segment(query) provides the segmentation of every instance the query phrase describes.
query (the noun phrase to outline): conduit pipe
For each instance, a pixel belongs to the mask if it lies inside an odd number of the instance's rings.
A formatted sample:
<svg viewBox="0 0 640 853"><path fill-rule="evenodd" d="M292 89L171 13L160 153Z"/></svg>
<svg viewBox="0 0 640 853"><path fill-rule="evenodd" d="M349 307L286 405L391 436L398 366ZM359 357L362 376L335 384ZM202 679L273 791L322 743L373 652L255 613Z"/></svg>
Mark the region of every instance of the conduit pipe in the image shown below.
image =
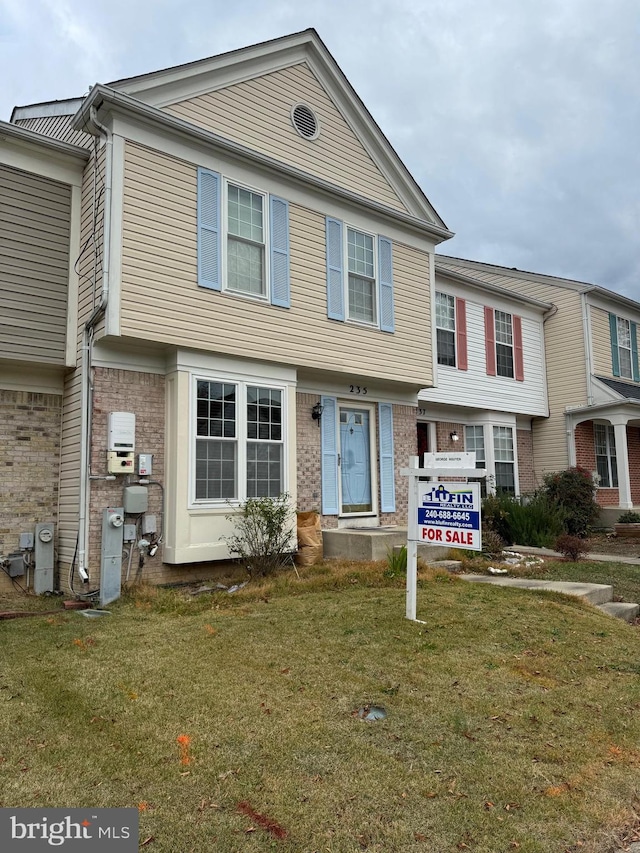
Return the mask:
<svg viewBox="0 0 640 853"><path fill-rule="evenodd" d="M84 325L81 354L81 428L79 516L78 537L78 566L81 577L85 577L87 573L87 558L89 538L90 474L90 453L93 394L91 371L92 367L93 337L96 323L105 312L108 303L110 258L113 139L111 131L98 121L95 106L90 107L91 128L87 128L93 133L93 127L105 140L105 184L103 212L102 292L100 301ZM97 158L93 168L98 169Z"/></svg>

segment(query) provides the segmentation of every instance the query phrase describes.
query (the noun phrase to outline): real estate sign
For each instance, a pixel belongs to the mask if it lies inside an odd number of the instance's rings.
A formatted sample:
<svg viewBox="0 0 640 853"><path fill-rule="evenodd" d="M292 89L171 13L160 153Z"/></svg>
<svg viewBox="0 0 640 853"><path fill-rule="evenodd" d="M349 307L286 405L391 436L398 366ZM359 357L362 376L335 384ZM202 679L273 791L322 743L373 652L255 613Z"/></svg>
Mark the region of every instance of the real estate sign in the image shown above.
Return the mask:
<svg viewBox="0 0 640 853"><path fill-rule="evenodd" d="M417 514L411 521L409 536L413 541L472 550L481 550L481 527L480 523L481 509L480 484L476 483L428 481L420 483L420 490L417 503Z"/></svg>

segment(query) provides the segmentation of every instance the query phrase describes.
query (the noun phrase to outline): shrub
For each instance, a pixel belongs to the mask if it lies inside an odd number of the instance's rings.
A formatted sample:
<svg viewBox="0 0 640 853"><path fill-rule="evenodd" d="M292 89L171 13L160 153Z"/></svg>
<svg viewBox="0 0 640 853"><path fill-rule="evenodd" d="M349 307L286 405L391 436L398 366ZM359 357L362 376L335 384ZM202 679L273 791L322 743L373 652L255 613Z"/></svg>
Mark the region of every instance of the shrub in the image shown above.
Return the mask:
<svg viewBox="0 0 640 853"><path fill-rule="evenodd" d="M241 504L238 511L229 514L225 517L235 525L235 532L232 536L224 537L231 553L236 554L245 565L249 575L267 575L286 564L292 550L293 522L294 514L288 493L276 498L251 498Z"/></svg>
<svg viewBox="0 0 640 853"><path fill-rule="evenodd" d="M499 493L487 497L483 503L483 524L486 529L494 531L505 543L542 547L551 547L555 540L564 531L564 513L562 508L550 501L545 495L536 493L523 502L516 498L504 493Z"/></svg>
<svg viewBox="0 0 640 853"><path fill-rule="evenodd" d="M564 557L573 561L578 561L587 553L588 547L585 540L569 534L564 534L557 539L555 545L555 549L563 555Z"/></svg>
<svg viewBox="0 0 640 853"><path fill-rule="evenodd" d="M489 527L483 527L482 534L482 554L487 557L493 559L500 557L505 547L505 543L501 536L494 530Z"/></svg>
<svg viewBox="0 0 640 853"><path fill-rule="evenodd" d="M617 522L623 524L631 524L640 523L640 514L637 512L631 510L627 510L618 517Z"/></svg>
<svg viewBox="0 0 640 853"><path fill-rule="evenodd" d="M588 470L578 467L546 475L541 491L550 501L563 508L565 515L564 524L566 532L574 536L586 536L589 529L596 520L599 513L599 508L594 498L596 487Z"/></svg>

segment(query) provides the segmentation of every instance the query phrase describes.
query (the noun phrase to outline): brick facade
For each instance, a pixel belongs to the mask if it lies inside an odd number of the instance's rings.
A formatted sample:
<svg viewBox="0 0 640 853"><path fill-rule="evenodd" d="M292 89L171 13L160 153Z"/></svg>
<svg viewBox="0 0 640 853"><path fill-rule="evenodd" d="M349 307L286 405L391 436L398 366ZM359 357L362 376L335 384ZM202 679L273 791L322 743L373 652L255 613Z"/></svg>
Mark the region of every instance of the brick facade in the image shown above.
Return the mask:
<svg viewBox="0 0 640 853"><path fill-rule="evenodd" d="M96 368L94 372L93 413L91 441L91 475L105 476L107 472L108 416L111 411L133 412L136 416L136 432L135 453L143 452L153 454L152 480L164 483L165 377L154 374L107 368ZM119 475L115 481L91 480L91 489L88 563L92 584L99 579L103 508L110 506L122 506L124 485L127 477ZM144 581L157 582L171 578L176 579L175 569L162 564L161 547L155 557L146 559L142 574ZM158 532L162 521L162 501L160 487L150 484L148 513L156 516ZM132 563L131 578L135 577L138 556L136 549ZM123 565L123 580L127 570ZM137 474L129 479L137 480Z"/></svg>
<svg viewBox="0 0 640 853"><path fill-rule="evenodd" d="M516 430L519 487L521 494L529 494L535 491L536 486L534 469L533 446L533 438L531 430Z"/></svg>
<svg viewBox="0 0 640 853"><path fill-rule="evenodd" d="M36 523L53 521L57 523L62 395L34 393L23 391L0 390L0 470L1 474L0 495L0 554L4 555L18 549L20 532L34 532ZM10 589L14 586L4 573L0 571L0 589ZM17 579L24 584L24 578Z"/></svg>
<svg viewBox="0 0 640 853"><path fill-rule="evenodd" d="M460 452L464 451L464 425L459 423L439 421L436 424L436 452ZM457 433L459 440L456 442L451 440L451 433Z"/></svg>
<svg viewBox="0 0 640 853"><path fill-rule="evenodd" d="M297 507L299 511L321 510L321 430L311 416L311 410L320 397L316 394L297 393ZM408 479L399 475L399 469L407 465L409 457L417 454L417 409L411 406L393 405L396 506L396 513L380 513L380 525L405 524L408 510ZM324 529L338 527L338 516L322 516L321 522ZM379 465L378 448L376 444L376 465ZM376 435L378 434L377 411L376 412Z"/></svg>
<svg viewBox="0 0 640 853"><path fill-rule="evenodd" d="M596 471L595 440L592 420L576 424L575 431L576 464L590 471ZM633 502L640 501L640 431L635 428L627 428L627 435L632 498ZM619 488L597 488L596 493L596 502L603 507L619 507Z"/></svg>

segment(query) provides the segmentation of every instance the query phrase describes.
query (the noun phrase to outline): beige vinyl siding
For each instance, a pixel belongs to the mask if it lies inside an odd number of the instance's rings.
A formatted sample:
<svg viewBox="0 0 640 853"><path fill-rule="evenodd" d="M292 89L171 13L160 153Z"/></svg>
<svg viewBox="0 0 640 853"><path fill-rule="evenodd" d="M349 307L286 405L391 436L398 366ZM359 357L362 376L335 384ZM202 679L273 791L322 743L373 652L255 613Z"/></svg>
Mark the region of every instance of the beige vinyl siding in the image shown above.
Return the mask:
<svg viewBox="0 0 640 853"><path fill-rule="evenodd" d="M97 200L97 206L94 210L94 157L90 159L83 174L80 237L81 252L77 265L79 276L78 311L78 346L80 346L84 324L101 300L103 262L102 239L104 220L104 178L105 152L104 147L98 152L98 163L95 184L95 193ZM103 324L102 320L96 330L96 336L100 335Z"/></svg>
<svg viewBox="0 0 640 853"><path fill-rule="evenodd" d="M596 375L614 378L613 371L610 327L609 322L609 313L600 308L590 306L591 341L592 345L593 371Z"/></svg>
<svg viewBox="0 0 640 853"><path fill-rule="evenodd" d="M80 473L81 409L81 373L79 368L66 378L63 400L61 443L58 521L58 557L60 568L60 581L62 586L66 588L67 579L66 572L74 556L78 525Z"/></svg>
<svg viewBox="0 0 640 853"><path fill-rule="evenodd" d="M187 121L245 145L361 195L397 209L407 210L395 192L308 66L303 63L166 107L167 111ZM302 101L315 112L320 124L320 135L312 141L300 137L292 125L290 115L292 107Z"/></svg>
<svg viewBox="0 0 640 853"><path fill-rule="evenodd" d="M71 126L72 115L62 116L48 116L18 120L14 123L18 126L49 137L65 142L87 148L93 147L94 137L83 131L74 130Z"/></svg>
<svg viewBox="0 0 640 853"><path fill-rule="evenodd" d="M429 327L429 254L396 243L394 247L395 335L370 328L326 319L325 216L295 204L290 204L291 280L291 309L277 308L254 299L197 287L196 167L138 146L126 145L123 229L121 335L216 352L336 372L352 377L384 379L426 385L432 382Z"/></svg>
<svg viewBox="0 0 640 853"><path fill-rule="evenodd" d="M0 356L64 366L65 359L69 257L71 194L69 186L16 169L0 166Z"/></svg>

